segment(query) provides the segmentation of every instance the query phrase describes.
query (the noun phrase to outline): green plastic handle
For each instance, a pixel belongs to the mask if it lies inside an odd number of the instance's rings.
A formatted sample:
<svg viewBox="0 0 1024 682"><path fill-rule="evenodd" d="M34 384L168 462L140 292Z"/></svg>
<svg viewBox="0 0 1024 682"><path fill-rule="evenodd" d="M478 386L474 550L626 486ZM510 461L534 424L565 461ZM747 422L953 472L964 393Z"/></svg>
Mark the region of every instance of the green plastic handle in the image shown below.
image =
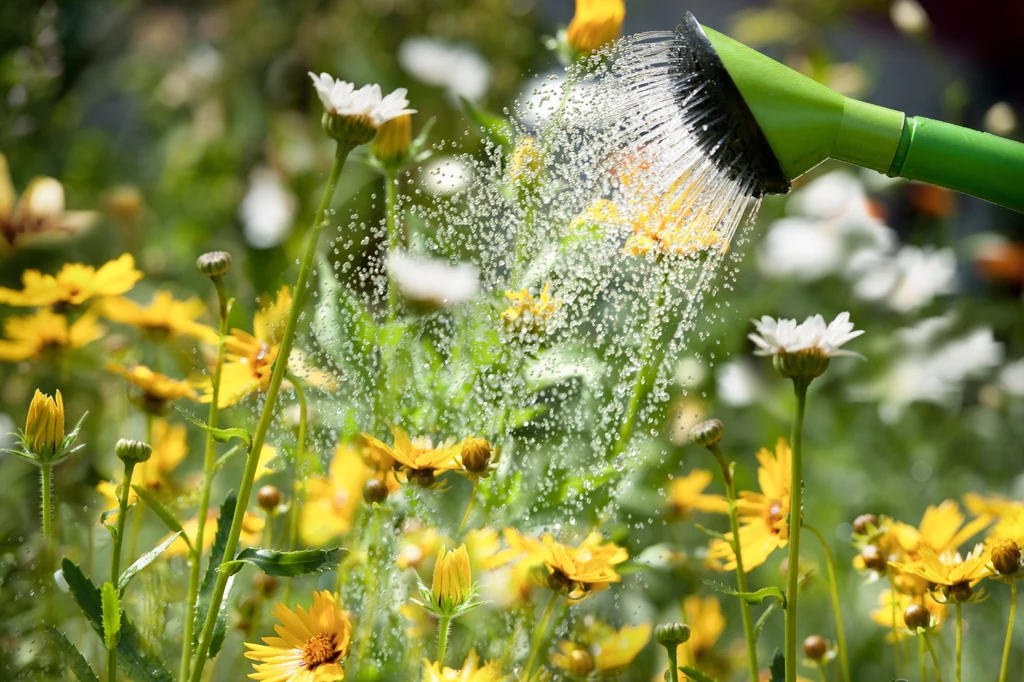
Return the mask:
<svg viewBox="0 0 1024 682"><path fill-rule="evenodd" d="M963 192L1019 212L1024 213L1024 144L993 135L922 117L907 118L897 151L887 175L926 182Z"/></svg>

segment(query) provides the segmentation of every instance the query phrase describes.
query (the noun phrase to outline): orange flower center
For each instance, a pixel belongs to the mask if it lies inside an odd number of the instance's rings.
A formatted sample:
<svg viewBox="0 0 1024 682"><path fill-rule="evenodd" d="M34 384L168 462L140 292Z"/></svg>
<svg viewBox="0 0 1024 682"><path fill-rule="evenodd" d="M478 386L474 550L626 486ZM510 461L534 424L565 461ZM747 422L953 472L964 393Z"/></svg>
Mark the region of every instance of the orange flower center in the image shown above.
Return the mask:
<svg viewBox="0 0 1024 682"><path fill-rule="evenodd" d="M314 636L306 642L303 648L303 662L308 670L314 670L323 665L337 661L341 654L336 649L334 639L334 635L323 633Z"/></svg>
<svg viewBox="0 0 1024 682"><path fill-rule="evenodd" d="M783 512L783 504L781 500L771 500L768 509L766 520L770 530L773 534L778 534L780 522L785 521L785 515Z"/></svg>

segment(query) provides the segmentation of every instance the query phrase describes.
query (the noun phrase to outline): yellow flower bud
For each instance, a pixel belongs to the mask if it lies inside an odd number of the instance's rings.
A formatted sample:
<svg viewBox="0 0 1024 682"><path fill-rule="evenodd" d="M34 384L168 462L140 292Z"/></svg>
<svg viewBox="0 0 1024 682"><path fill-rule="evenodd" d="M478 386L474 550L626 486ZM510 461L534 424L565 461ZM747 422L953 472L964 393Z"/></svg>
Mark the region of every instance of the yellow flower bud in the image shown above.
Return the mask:
<svg viewBox="0 0 1024 682"><path fill-rule="evenodd" d="M471 573L468 552L464 544L454 550L446 552L443 547L439 549L437 560L434 569L432 591L435 602L441 608L453 608L461 605L467 601L470 595L471 583Z"/></svg>
<svg viewBox="0 0 1024 682"><path fill-rule="evenodd" d="M411 141L411 114L404 114L384 122L378 127L376 136L373 141L371 148L373 155L385 165L391 165L401 162L408 154Z"/></svg>
<svg viewBox="0 0 1024 682"><path fill-rule="evenodd" d="M567 29L566 37L569 45L579 53L589 54L618 38L625 15L625 6L623 0L576 0L576 12Z"/></svg>
<svg viewBox="0 0 1024 682"><path fill-rule="evenodd" d="M46 395L37 389L30 404L25 431L25 440L32 453L43 459L47 459L53 456L60 446L64 436L64 407L61 392L56 390L55 398Z"/></svg>

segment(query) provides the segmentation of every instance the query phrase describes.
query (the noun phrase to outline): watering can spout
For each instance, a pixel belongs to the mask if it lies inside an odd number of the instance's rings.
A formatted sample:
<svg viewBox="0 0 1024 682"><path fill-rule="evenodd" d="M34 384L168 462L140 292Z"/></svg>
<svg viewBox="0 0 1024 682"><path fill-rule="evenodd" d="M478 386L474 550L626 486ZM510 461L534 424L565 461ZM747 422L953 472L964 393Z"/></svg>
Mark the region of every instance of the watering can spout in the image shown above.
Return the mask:
<svg viewBox="0 0 1024 682"><path fill-rule="evenodd" d="M684 42L709 46L725 72L704 74L716 88L722 88L723 76L731 81L723 90L738 90L744 104L737 117L752 115L786 179L786 185L830 157L893 176L933 183L1024 212L1024 144L996 136L921 117L909 118L904 113L846 97L725 35L700 25L689 12L677 30ZM779 191L780 183L765 183L766 191Z"/></svg>

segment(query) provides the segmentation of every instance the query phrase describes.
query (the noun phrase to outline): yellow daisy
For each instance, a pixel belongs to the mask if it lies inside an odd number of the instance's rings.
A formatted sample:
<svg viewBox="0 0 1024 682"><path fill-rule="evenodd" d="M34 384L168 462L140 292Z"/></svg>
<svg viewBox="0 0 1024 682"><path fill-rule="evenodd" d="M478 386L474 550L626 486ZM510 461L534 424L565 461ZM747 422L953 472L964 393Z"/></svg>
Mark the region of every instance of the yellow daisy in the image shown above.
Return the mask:
<svg viewBox="0 0 1024 682"><path fill-rule="evenodd" d="M561 669L575 674L573 651L585 650L593 658L593 670L600 674L614 674L632 663L649 642L652 630L650 622L636 626L628 626L616 631L606 627L596 637L588 638L587 646L564 640L558 643L559 651L550 656L551 663Z"/></svg>
<svg viewBox="0 0 1024 682"><path fill-rule="evenodd" d="M38 177L31 180L19 201L12 181L6 157L0 153L0 251L39 242L60 235L73 235L84 231L96 221L98 214L91 211L66 211L63 185L56 179L48 177Z"/></svg>
<svg viewBox="0 0 1024 682"><path fill-rule="evenodd" d="M424 660L424 675L423 682L501 682L505 679L497 661L490 661L480 667L479 658L475 650L471 650L461 669L457 670L446 667L442 668L440 663Z"/></svg>
<svg viewBox="0 0 1024 682"><path fill-rule="evenodd" d="M639 214L632 221L633 235L627 240L624 251L633 255L644 255L651 252L686 257L717 249L725 250L728 244L715 229L715 218L708 214L711 208L698 203L699 194L694 185L685 189L677 196L670 192L647 203Z"/></svg>
<svg viewBox="0 0 1024 682"><path fill-rule="evenodd" d="M157 290L149 306L144 306L123 296L105 298L100 305L100 312L108 320L137 327L153 335L172 337L181 334L189 334L193 336L216 334L214 330L195 321L207 310L205 304L196 296L184 301L176 300L170 292Z"/></svg>
<svg viewBox="0 0 1024 682"><path fill-rule="evenodd" d="M124 254L118 258L108 262L99 268L79 263L66 263L56 275L45 275L37 270L27 270L22 273L22 290L16 290L0 287L0 303L14 306L29 307L42 307L60 304L77 305L97 296L120 295L131 289L144 275L135 268L134 258L129 254Z"/></svg>
<svg viewBox="0 0 1024 682"><path fill-rule="evenodd" d="M114 364L107 364L107 370L124 378L133 386L140 391L141 409L154 414L160 414L164 412L168 403L183 398L194 400L198 397L191 384L168 377L142 365L136 365L130 368Z"/></svg>
<svg viewBox="0 0 1024 682"><path fill-rule="evenodd" d="M946 596L957 601L965 601L969 599L974 585L992 573L989 568L990 556L987 549L980 542L972 551L962 556L959 552L947 551L940 555L936 553L928 547L921 546L916 560L910 563L891 562L892 566L919 577L935 586Z"/></svg>
<svg viewBox="0 0 1024 682"><path fill-rule="evenodd" d="M760 464L758 475L761 493L742 491L737 503L740 516L739 543L743 558L744 570L748 572L764 563L773 551L788 544L789 530L787 521L791 486L791 449L784 438L779 438L774 454L763 447L756 455ZM726 561L724 570L734 570L736 566L735 556L729 541L713 540L708 555L713 559ZM730 542L733 538L731 533L725 536Z"/></svg>
<svg viewBox="0 0 1024 682"><path fill-rule="evenodd" d="M991 523L991 519L983 516L964 524L966 519L955 500L946 500L937 506L929 506L925 511L917 528L898 521L891 524L891 531L904 551L914 556L923 546L938 554L957 549L980 532Z"/></svg>
<svg viewBox="0 0 1024 682"><path fill-rule="evenodd" d="M550 283L546 283L537 299L525 288L518 292L507 291L506 295L511 305L500 315L509 330L527 334L538 334L543 332L554 315L561 307L562 303L560 299L552 299L550 295Z"/></svg>
<svg viewBox="0 0 1024 682"><path fill-rule="evenodd" d="M264 645L245 643L249 650L244 656L255 661L255 671L248 678L267 682L335 682L344 679L343 660L350 650L351 625L346 613L337 602L336 597L327 590L313 594L314 603L308 612L300 606L294 612L279 601L271 614L281 622L274 629L278 636L263 638Z"/></svg>
<svg viewBox="0 0 1024 682"><path fill-rule="evenodd" d="M668 491L668 502L679 516L686 516L695 511L711 513L728 513L728 502L723 496L704 494L704 491L713 479L712 473L706 470L697 469L685 476L676 478L670 483Z"/></svg>
<svg viewBox="0 0 1024 682"><path fill-rule="evenodd" d="M512 529L505 529L504 536L510 548L520 554L525 554L524 562L540 567L546 572L545 578L547 586L556 591L564 591L570 599L581 599L591 592L605 589L612 583L621 582L621 576L615 571L615 566L628 560L627 550L611 542L605 542L599 533L591 532L577 548L556 542L551 535L545 535L541 540L528 536L524 536Z"/></svg>
<svg viewBox="0 0 1024 682"><path fill-rule="evenodd" d="M623 0L576 0L576 13L567 28L566 37L568 42L577 52L589 54L618 38L625 15L625 5Z"/></svg>
<svg viewBox="0 0 1024 682"><path fill-rule="evenodd" d="M17 362L40 357L48 350L61 350L81 348L102 337L106 331L97 321L96 315L88 311L69 326L65 316L43 309L31 315L7 318L3 323L5 339L0 339L0 361Z"/></svg>
<svg viewBox="0 0 1024 682"><path fill-rule="evenodd" d="M393 426L392 430L394 445L389 446L365 432L362 437L371 449L382 451L396 462L404 476L427 488L432 485L437 474L458 469L460 465L459 450L454 439L450 438L436 446L430 438L422 435L411 439L401 427Z"/></svg>
<svg viewBox="0 0 1024 682"><path fill-rule="evenodd" d="M695 595L684 598L682 608L684 621L690 628L690 640L677 646L678 665L687 665L722 675L724 662L712 660L711 652L724 630L726 623L718 599L712 596L702 598Z"/></svg>
<svg viewBox="0 0 1024 682"><path fill-rule="evenodd" d="M142 465L139 482L147 488L156 492L169 487L169 475L184 459L188 453L187 440L187 428L182 424L170 424L164 419L155 419L153 426L153 434L152 453L150 459Z"/></svg>

